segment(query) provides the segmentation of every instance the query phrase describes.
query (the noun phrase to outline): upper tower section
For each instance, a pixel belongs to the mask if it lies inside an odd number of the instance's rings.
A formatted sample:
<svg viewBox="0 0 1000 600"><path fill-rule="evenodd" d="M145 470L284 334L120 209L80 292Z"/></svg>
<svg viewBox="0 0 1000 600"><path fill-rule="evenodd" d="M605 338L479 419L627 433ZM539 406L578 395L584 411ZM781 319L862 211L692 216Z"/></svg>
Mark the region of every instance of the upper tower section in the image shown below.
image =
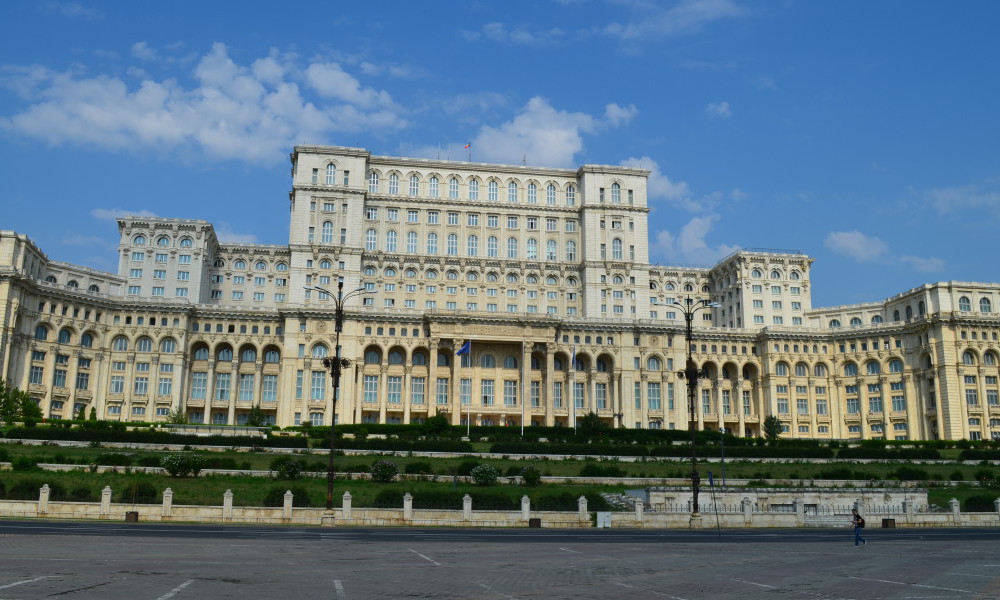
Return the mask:
<svg viewBox="0 0 1000 600"><path fill-rule="evenodd" d="M219 245L213 226L206 221L195 220L137 217L128 216L118 219L120 239L119 248L119 275L127 279L126 296L140 298L162 298L195 303L208 302L209 272Z"/></svg>
<svg viewBox="0 0 1000 600"><path fill-rule="evenodd" d="M755 329L773 326L805 326L804 314L811 310L810 269L813 259L801 252L792 250L748 249L734 252L722 260L711 269L711 297L723 307L715 311L714 319L716 326Z"/></svg>

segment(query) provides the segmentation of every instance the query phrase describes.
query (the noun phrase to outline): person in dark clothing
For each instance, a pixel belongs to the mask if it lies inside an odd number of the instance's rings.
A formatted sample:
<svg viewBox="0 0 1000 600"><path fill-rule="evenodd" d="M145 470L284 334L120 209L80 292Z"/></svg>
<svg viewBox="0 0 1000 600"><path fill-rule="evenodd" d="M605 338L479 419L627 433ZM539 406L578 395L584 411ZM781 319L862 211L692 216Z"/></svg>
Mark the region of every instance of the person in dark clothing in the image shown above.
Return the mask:
<svg viewBox="0 0 1000 600"><path fill-rule="evenodd" d="M860 535L865 526L865 522L864 518L860 516L857 509L852 509L852 522L854 529L855 536L854 537L854 544L856 547L860 544L867 546L867 540Z"/></svg>

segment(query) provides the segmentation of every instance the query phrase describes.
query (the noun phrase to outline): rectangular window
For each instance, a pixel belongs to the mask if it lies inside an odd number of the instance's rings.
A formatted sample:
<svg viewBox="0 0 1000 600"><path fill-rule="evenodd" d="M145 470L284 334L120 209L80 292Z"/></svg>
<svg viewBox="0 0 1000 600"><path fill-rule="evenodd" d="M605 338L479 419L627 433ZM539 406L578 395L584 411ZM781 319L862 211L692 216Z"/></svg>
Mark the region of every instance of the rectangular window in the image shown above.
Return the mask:
<svg viewBox="0 0 1000 600"><path fill-rule="evenodd" d="M89 379L90 375L86 372L78 372L76 378L76 389L81 390L87 390L89 387Z"/></svg>
<svg viewBox="0 0 1000 600"><path fill-rule="evenodd" d="M483 379L481 382L481 397L483 406L493 406L495 394L495 381L492 379Z"/></svg>
<svg viewBox="0 0 1000 600"><path fill-rule="evenodd" d="M314 401L321 401L325 400L325 383L326 371L311 371L310 388L310 399Z"/></svg>
<svg viewBox="0 0 1000 600"><path fill-rule="evenodd" d="M379 376L375 375L365 375L363 381L363 402L368 403L378 403L379 385Z"/></svg>
<svg viewBox="0 0 1000 600"><path fill-rule="evenodd" d="M742 397L743 411L744 415L752 415L752 410L751 395L749 390L744 390L742 393Z"/></svg>
<svg viewBox="0 0 1000 600"><path fill-rule="evenodd" d="M447 378L437 378L436 387L436 403L439 405L447 405L449 401L449 386L450 380Z"/></svg>
<svg viewBox="0 0 1000 600"><path fill-rule="evenodd" d="M239 383L238 400L244 402L252 402L254 398L255 375L244 373L239 375Z"/></svg>
<svg viewBox="0 0 1000 600"><path fill-rule="evenodd" d="M159 377L157 391L157 395L162 396L168 396L172 394L172 377Z"/></svg>
<svg viewBox="0 0 1000 600"><path fill-rule="evenodd" d="M303 397L304 373L303 370L297 370L296 373L295 394L295 398L301 400Z"/></svg>
<svg viewBox="0 0 1000 600"><path fill-rule="evenodd" d="M510 407L517 406L517 381L511 380L504 380L504 405Z"/></svg>
<svg viewBox="0 0 1000 600"><path fill-rule="evenodd" d="M389 376L387 379L387 402L391 404L401 404L402 400L402 376Z"/></svg>
<svg viewBox="0 0 1000 600"><path fill-rule="evenodd" d="M424 404L425 400L425 395L426 379L423 377L412 377L411 382L411 404Z"/></svg>
<svg viewBox="0 0 1000 600"><path fill-rule="evenodd" d="M230 397L231 381L231 373L216 373L215 400L228 401Z"/></svg>
<svg viewBox="0 0 1000 600"><path fill-rule="evenodd" d="M529 385L529 389L530 403L531 407L536 408L540 407L540 397L541 381L531 381Z"/></svg>
<svg viewBox="0 0 1000 600"><path fill-rule="evenodd" d="M607 384L602 382L595 384L596 406L599 409L607 409Z"/></svg>
<svg viewBox="0 0 1000 600"><path fill-rule="evenodd" d="M797 413L800 415L808 415L809 413L808 399L800 397L796 399L797 409Z"/></svg>
<svg viewBox="0 0 1000 600"><path fill-rule="evenodd" d="M573 388L574 402L576 409L585 408L585 382L573 382Z"/></svg>
<svg viewBox="0 0 1000 600"><path fill-rule="evenodd" d="M30 371L29 384L36 384L40 385L43 384L44 370L43 366L31 366ZM120 392L112 392L113 393L122 393Z"/></svg>
<svg viewBox="0 0 1000 600"><path fill-rule="evenodd" d="M657 382L647 382L647 398L648 406L650 411L658 411L662 409L661 398L661 383Z"/></svg>
<svg viewBox="0 0 1000 600"><path fill-rule="evenodd" d="M727 415L731 414L732 410L731 403L731 390L722 390L722 406L723 414Z"/></svg>
<svg viewBox="0 0 1000 600"><path fill-rule="evenodd" d="M277 400L277 395L278 375L264 375L262 382L262 394L261 401L265 403L275 403Z"/></svg>
<svg viewBox="0 0 1000 600"><path fill-rule="evenodd" d="M562 408L563 404L563 382L553 382L553 408Z"/></svg>
<svg viewBox="0 0 1000 600"><path fill-rule="evenodd" d="M140 377L136 377L134 383L134 395L139 396L145 396L148 394L148 390L149 378L144 376Z"/></svg>
<svg viewBox="0 0 1000 600"><path fill-rule="evenodd" d="M472 384L472 380L464 377L460 382L460 403L467 406L471 404Z"/></svg>
<svg viewBox="0 0 1000 600"><path fill-rule="evenodd" d="M860 411L860 406L859 399L855 397L851 398L847 398L847 412L850 414L858 414Z"/></svg>

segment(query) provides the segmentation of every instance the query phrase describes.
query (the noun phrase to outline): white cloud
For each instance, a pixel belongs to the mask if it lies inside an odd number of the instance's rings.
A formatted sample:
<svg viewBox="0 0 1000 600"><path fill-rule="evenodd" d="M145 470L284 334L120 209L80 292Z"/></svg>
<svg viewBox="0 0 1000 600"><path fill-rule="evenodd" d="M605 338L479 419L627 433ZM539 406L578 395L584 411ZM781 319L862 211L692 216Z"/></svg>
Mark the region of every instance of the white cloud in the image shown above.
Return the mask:
<svg viewBox="0 0 1000 600"><path fill-rule="evenodd" d="M102 220L115 221L119 218L128 216L145 217L157 217L158 215L150 211L144 210L130 210L118 208L95 208L90 211L91 216L97 219Z"/></svg>
<svg viewBox="0 0 1000 600"><path fill-rule="evenodd" d="M637 107L633 104L623 107L614 103L606 105L605 112L605 118L611 126L616 127L629 122L639 113Z"/></svg>
<svg viewBox="0 0 1000 600"><path fill-rule="evenodd" d="M722 244L712 247L705 240L714 225L720 218L716 213L692 218L682 229L679 233L675 234L667 230L660 230L655 233L652 253L655 258L662 258L669 262L680 262L688 264L710 265L739 248L739 246Z"/></svg>
<svg viewBox="0 0 1000 600"><path fill-rule="evenodd" d="M871 262L881 258L888 252L888 245L882 240L876 237L868 236L856 230L851 231L833 232L829 233L825 240L824 245L833 252L847 256L859 262Z"/></svg>
<svg viewBox="0 0 1000 600"><path fill-rule="evenodd" d="M661 169L657 161L647 156L633 157L621 161L620 165L649 170L650 174L647 181L647 199L652 200L664 200L676 207L693 212L698 212L712 208L713 204L707 205L694 198L691 190L687 182L671 180Z"/></svg>
<svg viewBox="0 0 1000 600"><path fill-rule="evenodd" d="M136 42L131 48L131 55L141 60L150 61L156 59L157 56L155 51L151 48L148 45L144 40L140 42Z"/></svg>
<svg viewBox="0 0 1000 600"><path fill-rule="evenodd" d="M0 117L0 129L56 146L70 144L93 146L110 150L146 150L185 158L239 160L254 163L277 163L286 159L288 148L300 142L325 143L328 136L368 130L395 131L407 125L402 109L395 105L388 93L365 86L335 63L315 63L300 67L292 56L269 55L246 66L232 62L224 44L216 44L198 60L191 75L196 83L186 86L176 79L143 79L135 85L108 75L88 76L77 71L55 72L39 67L4 68L1 84L28 98L29 104L14 115ZM316 101L303 96L303 88L318 93Z"/></svg>
<svg viewBox="0 0 1000 600"><path fill-rule="evenodd" d="M939 258L933 257L924 258L915 256L903 255L900 260L912 266L914 270L923 273L935 273L942 272L945 267L945 261Z"/></svg>
<svg viewBox="0 0 1000 600"><path fill-rule="evenodd" d="M632 7L639 13L632 20L622 23L618 22L610 23L602 29L602 34L617 38L624 42L632 42L697 32L704 26L715 21L742 16L746 11L742 6L730 0L685 0L668 7L658 3L633 3Z"/></svg>
<svg viewBox="0 0 1000 600"><path fill-rule="evenodd" d="M1000 214L1000 181L994 180L988 180L982 183L931 189L923 193L924 200L941 214L967 210L980 209Z"/></svg>
<svg viewBox="0 0 1000 600"><path fill-rule="evenodd" d="M255 243L258 239L256 235L248 233L243 233L235 232L228 223L224 222L215 227L217 237L221 243L238 244L246 244Z"/></svg>
<svg viewBox="0 0 1000 600"><path fill-rule="evenodd" d="M484 25L477 31L460 30L460 35L466 40L472 42L483 40L514 45L546 45L558 43L564 39L565 31L560 28L541 29L532 31L523 26L516 26L512 27L500 22L492 22Z"/></svg>
<svg viewBox="0 0 1000 600"><path fill-rule="evenodd" d="M74 18L88 20L101 18L101 15L95 10L84 6L77 2L47 2L39 6L41 11L48 14L56 14L68 18Z"/></svg>
<svg viewBox="0 0 1000 600"><path fill-rule="evenodd" d="M728 118L732 116L732 111L729 102L725 101L721 102L714 102L707 105L705 109L706 115L711 118Z"/></svg>

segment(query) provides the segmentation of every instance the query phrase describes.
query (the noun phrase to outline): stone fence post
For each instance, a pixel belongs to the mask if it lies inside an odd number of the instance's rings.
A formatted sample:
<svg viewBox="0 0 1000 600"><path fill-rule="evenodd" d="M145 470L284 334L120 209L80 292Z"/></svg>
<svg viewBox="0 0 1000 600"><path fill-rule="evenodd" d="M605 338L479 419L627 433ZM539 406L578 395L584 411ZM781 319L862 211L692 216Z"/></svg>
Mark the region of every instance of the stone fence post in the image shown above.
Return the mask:
<svg viewBox="0 0 1000 600"><path fill-rule="evenodd" d="M960 502L955 498L953 498L948 501L949 508L952 514L953 521L958 522L960 519Z"/></svg>
<svg viewBox="0 0 1000 600"><path fill-rule="evenodd" d="M741 502L741 506L744 519L744 524L751 525L753 520L753 502L745 496Z"/></svg>
<svg viewBox="0 0 1000 600"><path fill-rule="evenodd" d="M523 495L521 499L521 516L523 520L528 520L530 517L530 506L531 504L530 499L527 495Z"/></svg>
<svg viewBox="0 0 1000 600"><path fill-rule="evenodd" d="M227 489L224 494L223 511L223 520L231 520L233 516L233 494L231 489Z"/></svg>
<svg viewBox="0 0 1000 600"><path fill-rule="evenodd" d="M283 496L283 505L282 518L285 520L290 520L292 515L292 511L294 495L290 490L286 490L285 494Z"/></svg>
<svg viewBox="0 0 1000 600"><path fill-rule="evenodd" d="M801 498L796 498L793 503L795 515L795 525L800 527L804 525L805 521L804 503Z"/></svg>
<svg viewBox="0 0 1000 600"><path fill-rule="evenodd" d="M635 517L638 522L643 522L644 518L644 503L642 499L637 499L635 503Z"/></svg>
<svg viewBox="0 0 1000 600"><path fill-rule="evenodd" d="M112 490L109 486L105 486L102 490L101 497L101 501L99 515L106 516L110 515L110 507L112 496Z"/></svg>
<svg viewBox="0 0 1000 600"><path fill-rule="evenodd" d="M40 488L38 505L37 510L38 514L42 514L47 513L48 509L48 505L50 494L50 488L48 484L45 484Z"/></svg>
<svg viewBox="0 0 1000 600"><path fill-rule="evenodd" d="M463 520L472 520L472 500L471 495L465 494L463 498Z"/></svg>
<svg viewBox="0 0 1000 600"><path fill-rule="evenodd" d="M914 508L913 501L909 500L904 500L902 503L903 512L908 523L912 523L914 519Z"/></svg>
<svg viewBox="0 0 1000 600"><path fill-rule="evenodd" d="M413 498L411 494L408 492L404 494L403 501L403 520L412 520L413 514L413 507L412 509Z"/></svg>
<svg viewBox="0 0 1000 600"><path fill-rule="evenodd" d="M172 514L172 506L173 494L172 489L168 487L164 490L162 498L162 506L161 517L170 517Z"/></svg>
<svg viewBox="0 0 1000 600"><path fill-rule="evenodd" d="M352 497L349 492L344 492L342 499L342 515L344 519L350 519L352 514Z"/></svg>
<svg viewBox="0 0 1000 600"><path fill-rule="evenodd" d="M578 499L578 513L580 520L589 520L588 505L586 497L581 495Z"/></svg>
<svg viewBox="0 0 1000 600"><path fill-rule="evenodd" d="M1000 513L1000 497L999 497L994 500L994 511Z"/></svg>

